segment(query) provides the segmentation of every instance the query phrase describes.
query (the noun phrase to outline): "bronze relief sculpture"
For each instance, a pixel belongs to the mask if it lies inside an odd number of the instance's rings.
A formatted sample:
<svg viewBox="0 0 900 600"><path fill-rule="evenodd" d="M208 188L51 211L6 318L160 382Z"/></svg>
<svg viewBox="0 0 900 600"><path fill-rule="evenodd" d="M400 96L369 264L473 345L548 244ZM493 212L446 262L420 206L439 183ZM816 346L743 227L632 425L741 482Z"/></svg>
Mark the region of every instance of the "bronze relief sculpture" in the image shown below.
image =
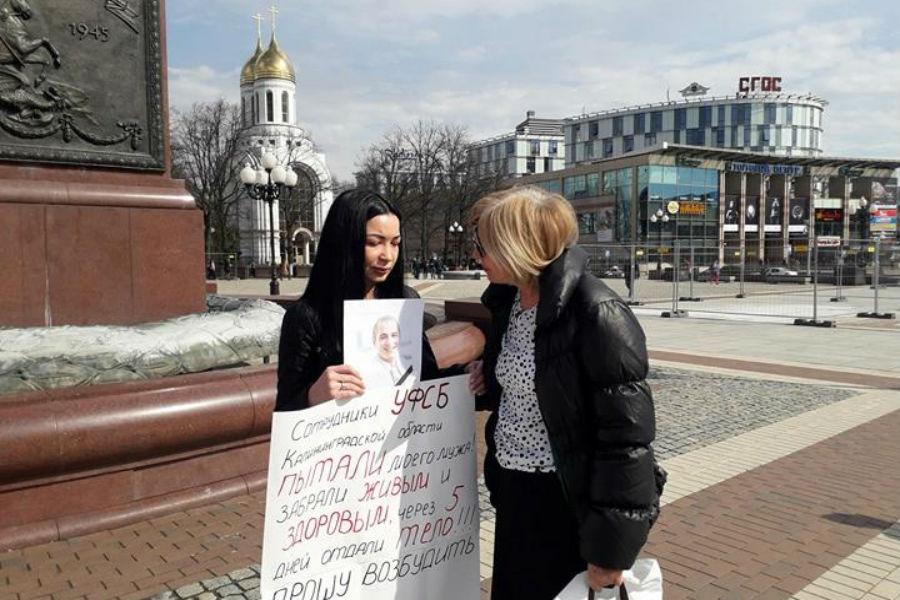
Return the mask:
<svg viewBox="0 0 900 600"><path fill-rule="evenodd" d="M162 169L162 116L159 19L158 0L72 0L62 3L51 0L0 0L0 159L106 165L155 170Z"/></svg>

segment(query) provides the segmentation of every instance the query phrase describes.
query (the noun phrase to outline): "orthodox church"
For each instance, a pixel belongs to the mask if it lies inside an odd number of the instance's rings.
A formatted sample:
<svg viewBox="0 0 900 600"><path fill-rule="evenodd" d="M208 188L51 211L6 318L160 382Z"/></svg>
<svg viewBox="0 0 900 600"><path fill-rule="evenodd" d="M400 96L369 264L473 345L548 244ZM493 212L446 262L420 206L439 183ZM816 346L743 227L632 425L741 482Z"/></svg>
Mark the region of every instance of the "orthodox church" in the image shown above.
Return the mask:
<svg viewBox="0 0 900 600"><path fill-rule="evenodd" d="M291 166L298 176L298 183L282 206L276 201L273 208L275 227L270 223L268 206L263 200L254 200L242 192L238 211L241 257L243 264L270 265L270 239L275 235L276 263L281 264L282 253L286 253L290 263L302 265L311 263L314 246L333 200L332 179L323 153L319 152L307 132L298 125L296 97L296 72L290 59L278 44L275 31L277 9L273 9L272 35L267 48L263 50L260 27L261 16L257 15L257 41L255 51L241 70L240 82L242 119L245 129L241 163L257 166L263 153L275 153L278 164ZM286 242L280 253L279 231L285 231Z"/></svg>

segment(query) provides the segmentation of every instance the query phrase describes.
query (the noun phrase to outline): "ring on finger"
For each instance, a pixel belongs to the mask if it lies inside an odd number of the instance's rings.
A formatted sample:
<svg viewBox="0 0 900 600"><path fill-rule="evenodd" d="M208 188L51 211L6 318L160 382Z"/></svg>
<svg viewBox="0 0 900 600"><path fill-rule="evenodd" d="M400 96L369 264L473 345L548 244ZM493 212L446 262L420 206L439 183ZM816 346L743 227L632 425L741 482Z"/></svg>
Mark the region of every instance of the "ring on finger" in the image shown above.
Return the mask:
<svg viewBox="0 0 900 600"><path fill-rule="evenodd" d="M339 391L343 391L344 387L344 383L343 381L339 381Z"/></svg>

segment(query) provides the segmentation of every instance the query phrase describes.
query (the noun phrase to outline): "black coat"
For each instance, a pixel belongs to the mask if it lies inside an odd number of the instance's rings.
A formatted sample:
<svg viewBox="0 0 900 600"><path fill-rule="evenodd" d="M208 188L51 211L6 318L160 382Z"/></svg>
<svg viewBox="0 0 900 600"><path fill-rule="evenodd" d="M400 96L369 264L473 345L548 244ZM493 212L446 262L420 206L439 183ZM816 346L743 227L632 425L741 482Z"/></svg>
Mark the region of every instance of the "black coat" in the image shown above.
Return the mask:
<svg viewBox="0 0 900 600"><path fill-rule="evenodd" d="M279 348L277 393L275 411L288 411L309 408L308 390L318 379L327 367L343 363L342 340L333 335L325 337L317 312L301 298L288 308L283 318ZM422 380L435 379L443 374L438 369L434 354L423 332L422 349ZM404 299L419 298L418 293L404 285Z"/></svg>
<svg viewBox="0 0 900 600"><path fill-rule="evenodd" d="M655 418L652 394L646 382L648 363L644 333L629 307L603 283L585 271L586 253L575 245L544 269L540 276L535 338L535 385L538 402L548 433L556 468L566 499L579 523L580 551L586 562L610 569L630 569L645 541L657 514L664 473L656 467L651 444L655 436ZM488 420L486 435L488 450L485 465L485 480L489 490L498 467L493 438L501 392L494 371L516 292L515 287L491 284L481 298L493 317L484 356L484 373L488 392L479 398L479 407L495 411Z"/></svg>

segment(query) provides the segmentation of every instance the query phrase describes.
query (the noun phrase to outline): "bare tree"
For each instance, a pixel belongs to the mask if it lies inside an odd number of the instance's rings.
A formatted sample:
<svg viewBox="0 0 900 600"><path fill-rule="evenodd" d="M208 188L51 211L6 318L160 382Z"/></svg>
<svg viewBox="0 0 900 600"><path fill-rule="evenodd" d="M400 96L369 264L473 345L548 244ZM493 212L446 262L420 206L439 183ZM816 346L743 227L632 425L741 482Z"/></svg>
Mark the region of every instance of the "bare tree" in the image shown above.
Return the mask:
<svg viewBox="0 0 900 600"><path fill-rule="evenodd" d="M238 245L238 233L235 226L240 185L238 156L243 128L239 106L220 99L210 103L195 103L187 112L173 111L172 126L172 153L173 175L185 179L188 191L193 195L198 206L204 213L204 235L209 253L222 253L235 252Z"/></svg>
<svg viewBox="0 0 900 600"><path fill-rule="evenodd" d="M359 169L356 174L356 186L378 190L388 201L399 207L403 205L408 194L413 187L410 162L411 152L405 145L405 134L398 126L383 136L381 140L367 149L359 164Z"/></svg>
<svg viewBox="0 0 900 600"><path fill-rule="evenodd" d="M449 239L449 223L456 222L463 225L473 204L484 195L499 188L503 175L498 172L482 177L476 176L475 163L469 151L471 147L471 140L465 127L454 124L443 125L441 133L443 139L442 150L442 162L444 166L441 181L441 187L446 199L445 203L446 209L443 230L446 256L448 246L456 243L459 255L465 255L465 243L461 240Z"/></svg>
<svg viewBox="0 0 900 600"><path fill-rule="evenodd" d="M336 196L346 190L351 189L355 186L355 182L352 180L342 180L334 176L332 178L332 187L334 195Z"/></svg>
<svg viewBox="0 0 900 600"><path fill-rule="evenodd" d="M444 141L440 126L433 122L426 122L419 120L403 132L403 140L410 153L411 176L414 194L407 206L405 214L406 218L418 224L419 246L420 250L427 249L436 224L432 212L441 199L441 180L445 166L442 159Z"/></svg>
<svg viewBox="0 0 900 600"><path fill-rule="evenodd" d="M381 140L366 150L356 175L357 185L376 189L400 209L404 217L404 237L410 241L408 246L411 256L417 255L423 258L436 251L441 251L446 258L452 241L462 247L462 240L449 240L448 227L454 221L462 222L472 204L484 194L496 188L500 180L500 175L480 178L476 175L468 151L471 143L465 128L454 124L443 125L420 120L405 128L398 126L383 136Z"/></svg>

